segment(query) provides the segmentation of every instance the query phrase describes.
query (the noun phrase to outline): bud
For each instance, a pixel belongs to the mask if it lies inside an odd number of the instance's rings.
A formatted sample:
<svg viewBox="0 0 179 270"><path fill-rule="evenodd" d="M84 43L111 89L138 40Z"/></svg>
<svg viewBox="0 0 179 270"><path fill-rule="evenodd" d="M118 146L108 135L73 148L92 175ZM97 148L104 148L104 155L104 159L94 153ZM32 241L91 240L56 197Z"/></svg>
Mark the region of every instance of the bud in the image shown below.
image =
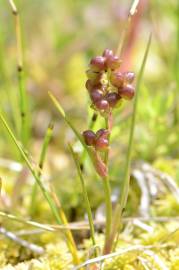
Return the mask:
<svg viewBox="0 0 179 270"><path fill-rule="evenodd" d="M99 83L102 75L100 72L93 71L89 69L89 70L86 71L86 74L88 78L89 79L94 83L92 84L96 83Z"/></svg>
<svg viewBox="0 0 179 270"><path fill-rule="evenodd" d="M132 72L125 72L124 75L125 79L128 83L132 83L133 82L135 78L135 74Z"/></svg>
<svg viewBox="0 0 179 270"><path fill-rule="evenodd" d="M123 88L118 89L118 94L123 98L128 100L132 99L135 93L135 89L132 85L128 84L122 87Z"/></svg>
<svg viewBox="0 0 179 270"><path fill-rule="evenodd" d="M106 139L107 139L109 134L109 130L105 129L99 129L96 133L96 138L100 138L99 137L101 138L102 137Z"/></svg>
<svg viewBox="0 0 179 270"><path fill-rule="evenodd" d="M109 104L107 100L103 99L98 101L95 103L95 105L97 109L107 111L109 108Z"/></svg>
<svg viewBox="0 0 179 270"><path fill-rule="evenodd" d="M102 137L96 138L95 146L96 150L100 151L104 151L107 150L107 149L109 145L108 139L105 138L101 136Z"/></svg>
<svg viewBox="0 0 179 270"><path fill-rule="evenodd" d="M106 59L107 67L113 70L114 70L120 67L121 63L121 59L120 61L118 56L112 56Z"/></svg>
<svg viewBox="0 0 179 270"><path fill-rule="evenodd" d="M90 65L91 69L94 71L102 71L106 69L106 61L105 57L101 56L97 56L91 60Z"/></svg>
<svg viewBox="0 0 179 270"><path fill-rule="evenodd" d="M95 89L90 92L90 96L93 102L95 103L103 98L103 92L99 89Z"/></svg>
<svg viewBox="0 0 179 270"><path fill-rule="evenodd" d="M89 80L87 80L85 85L88 91L90 92L96 89L100 89L102 86L100 82L98 82L94 83L93 81L88 79Z"/></svg>
<svg viewBox="0 0 179 270"><path fill-rule="evenodd" d="M124 83L124 74L118 71L114 71L116 72L111 72L110 79L111 84L116 87L118 88L122 86Z"/></svg>
<svg viewBox="0 0 179 270"><path fill-rule="evenodd" d="M103 53L103 55L106 59L111 57L112 55L113 57L113 51L109 49L105 49Z"/></svg>
<svg viewBox="0 0 179 270"><path fill-rule="evenodd" d="M95 138L96 136L94 132L90 130L87 130L83 132L83 135L86 145L91 146L95 144Z"/></svg>
<svg viewBox="0 0 179 270"><path fill-rule="evenodd" d="M108 102L110 107L113 107L111 108L115 107L115 106L120 99L120 95L119 97L118 93L114 92L110 92L112 93L108 93L105 97L105 98Z"/></svg>

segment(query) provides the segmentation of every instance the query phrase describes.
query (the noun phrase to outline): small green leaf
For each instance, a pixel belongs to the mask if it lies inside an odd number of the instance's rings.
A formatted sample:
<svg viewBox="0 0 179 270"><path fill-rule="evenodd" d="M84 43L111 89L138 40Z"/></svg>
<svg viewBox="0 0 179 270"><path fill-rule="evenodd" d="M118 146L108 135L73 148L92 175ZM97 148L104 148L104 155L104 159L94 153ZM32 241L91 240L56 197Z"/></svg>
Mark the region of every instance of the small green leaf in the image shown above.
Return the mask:
<svg viewBox="0 0 179 270"><path fill-rule="evenodd" d="M93 153L90 148L86 145L81 134L79 133L70 120L63 109L59 102L54 95L50 92L48 92L49 95L53 103L62 117L70 128L72 129L77 138L81 143L87 152L95 169L96 172L96 163Z"/></svg>

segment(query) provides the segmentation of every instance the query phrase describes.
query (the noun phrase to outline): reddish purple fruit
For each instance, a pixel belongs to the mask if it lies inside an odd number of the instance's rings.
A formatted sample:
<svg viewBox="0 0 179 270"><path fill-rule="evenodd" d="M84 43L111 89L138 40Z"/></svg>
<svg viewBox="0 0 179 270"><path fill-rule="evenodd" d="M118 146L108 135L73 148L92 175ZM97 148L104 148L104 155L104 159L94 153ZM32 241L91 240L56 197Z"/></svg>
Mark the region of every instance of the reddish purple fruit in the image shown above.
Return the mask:
<svg viewBox="0 0 179 270"><path fill-rule="evenodd" d="M109 104L107 100L103 99L98 101L95 103L95 105L97 109L107 111L109 108Z"/></svg>
<svg viewBox="0 0 179 270"><path fill-rule="evenodd" d="M93 71L98 71L96 72L101 71L102 71L106 69L106 58L102 56L97 56L91 60L90 65L90 66Z"/></svg>
<svg viewBox="0 0 179 270"><path fill-rule="evenodd" d="M110 78L111 84L114 86L119 88L120 87L124 84L124 74L118 71L114 71L116 72L112 72Z"/></svg>
<svg viewBox="0 0 179 270"><path fill-rule="evenodd" d="M101 138L102 137L106 139L107 139L109 134L109 130L105 129L99 129L96 133L96 138L100 138L99 137Z"/></svg>
<svg viewBox="0 0 179 270"><path fill-rule="evenodd" d="M85 142L88 146L91 146L95 144L95 140L96 136L94 132L90 130L87 130L83 132L83 135Z"/></svg>
<svg viewBox="0 0 179 270"><path fill-rule="evenodd" d="M125 72L124 75L125 79L128 83L132 83L133 82L135 78L135 74L132 72Z"/></svg>
<svg viewBox="0 0 179 270"><path fill-rule="evenodd" d="M93 102L95 103L103 98L103 92L99 89L94 89L96 90L92 90L90 94L90 96Z"/></svg>
<svg viewBox="0 0 179 270"><path fill-rule="evenodd" d="M108 102L110 106L110 107L114 108L118 101L119 101L120 97L118 94L119 93L113 92L109 93L105 96L105 98Z"/></svg>
<svg viewBox="0 0 179 270"><path fill-rule="evenodd" d="M132 85L128 84L124 86L125 87L120 88L118 94L123 98L129 100L133 98L135 93L135 89Z"/></svg>
<svg viewBox="0 0 179 270"><path fill-rule="evenodd" d="M103 55L106 59L109 58L113 56L113 51L109 49L105 49L103 53Z"/></svg>
<svg viewBox="0 0 179 270"><path fill-rule="evenodd" d="M121 59L120 61L118 56L111 56L107 58L106 61L107 67L113 70L114 70L120 67L121 63Z"/></svg>
<svg viewBox="0 0 179 270"><path fill-rule="evenodd" d="M108 140L106 138L100 137L96 139L95 147L97 149L95 150L102 151L106 150L109 144Z"/></svg>
<svg viewBox="0 0 179 270"><path fill-rule="evenodd" d="M90 92L97 89L100 89L102 86L100 82L96 83L98 82L95 83L91 80L88 79L86 82L86 85L85 85L88 91Z"/></svg>

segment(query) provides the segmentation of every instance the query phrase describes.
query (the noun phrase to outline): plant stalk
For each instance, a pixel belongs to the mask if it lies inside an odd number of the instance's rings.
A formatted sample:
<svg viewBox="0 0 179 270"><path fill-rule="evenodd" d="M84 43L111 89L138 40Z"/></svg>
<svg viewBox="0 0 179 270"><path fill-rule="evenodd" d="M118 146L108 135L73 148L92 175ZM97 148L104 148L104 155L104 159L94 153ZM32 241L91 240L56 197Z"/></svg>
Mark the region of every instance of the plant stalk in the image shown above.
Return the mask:
<svg viewBox="0 0 179 270"><path fill-rule="evenodd" d="M115 237L118 238L119 230L122 226L122 216L123 212L125 209L127 201L129 189L130 181L130 169L131 161L132 151L134 136L134 132L136 120L137 109L138 97L141 84L142 78L148 55L151 42L151 35L150 33L146 49L144 55L139 73L138 78L136 85L136 93L134 101L133 112L131 122L129 138L127 154L126 158L126 162L124 172L124 180L122 184L122 186L120 190L120 196L114 212L113 222L112 227L113 229L111 233L110 238L108 249L108 252L110 252L114 241Z"/></svg>
<svg viewBox="0 0 179 270"><path fill-rule="evenodd" d="M39 178L41 178L42 170L43 169L46 156L46 155L50 140L51 140L53 129L53 125L54 124L50 123L47 129L43 142L40 155L38 167L39 167L39 169L37 173ZM30 213L31 217L33 217L35 213L36 202L37 194L38 185L36 181L35 181L33 186L32 189L31 198L30 209Z"/></svg>
<svg viewBox="0 0 179 270"><path fill-rule="evenodd" d="M17 52L17 67L18 77L19 97L19 101L21 120L21 140L24 146L27 147L29 136L29 125L28 120L29 122L28 108L27 110L28 106L27 94L25 90L24 83L24 78L23 73L24 69L23 60L22 41L21 29L19 12L18 11L16 6L13 0L8 0L10 6L12 10L12 14L14 15L15 21L16 42Z"/></svg>
<svg viewBox="0 0 179 270"><path fill-rule="evenodd" d="M111 190L109 176L109 172L108 175L102 179L103 181L103 185L105 193L105 197L106 213L106 224L105 229L106 227L105 234L105 240L103 252L105 254L109 253L108 252L108 248L109 240L111 232L112 218L112 211L111 194ZM104 162L107 168L108 166L109 154L109 150L108 148L105 154L104 161ZM106 129L107 129L110 131L109 117L108 116L105 120ZM110 132L108 136L108 140L110 143Z"/></svg>
<svg viewBox="0 0 179 270"><path fill-rule="evenodd" d="M92 212L89 200L87 191L86 189L84 180L80 166L80 165L77 154L75 154L73 150L71 145L69 144L70 151L72 155L73 159L77 169L78 174L80 179L82 190L83 195L85 203L85 205L88 217L90 229L92 242L93 246L96 246L95 236L95 232L93 220Z"/></svg>

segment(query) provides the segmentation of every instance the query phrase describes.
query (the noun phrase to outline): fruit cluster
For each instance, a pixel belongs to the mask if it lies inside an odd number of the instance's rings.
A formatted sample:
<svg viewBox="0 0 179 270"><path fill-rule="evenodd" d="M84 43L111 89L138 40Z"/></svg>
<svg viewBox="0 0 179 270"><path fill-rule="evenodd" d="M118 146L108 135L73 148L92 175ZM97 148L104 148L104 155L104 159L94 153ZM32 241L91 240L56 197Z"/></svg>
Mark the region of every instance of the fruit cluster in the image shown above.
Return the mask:
<svg viewBox="0 0 179 270"><path fill-rule="evenodd" d="M97 56L91 60L90 65L90 69L86 72L88 79L86 83L86 87L89 93L92 103L92 108L98 111L103 115L108 114L112 108L116 107L122 99L123 98L128 100L133 98L135 92L135 88L131 85L135 77L133 72L123 72L119 71L120 65L121 65L121 61L118 56L114 55L113 50L106 49L101 56Z"/></svg>
<svg viewBox="0 0 179 270"><path fill-rule="evenodd" d="M109 131L106 129L99 129L95 134L92 130L87 130L83 132L83 135L86 145L91 146L92 146L98 151L103 151L107 149L109 145L108 137L109 135Z"/></svg>

